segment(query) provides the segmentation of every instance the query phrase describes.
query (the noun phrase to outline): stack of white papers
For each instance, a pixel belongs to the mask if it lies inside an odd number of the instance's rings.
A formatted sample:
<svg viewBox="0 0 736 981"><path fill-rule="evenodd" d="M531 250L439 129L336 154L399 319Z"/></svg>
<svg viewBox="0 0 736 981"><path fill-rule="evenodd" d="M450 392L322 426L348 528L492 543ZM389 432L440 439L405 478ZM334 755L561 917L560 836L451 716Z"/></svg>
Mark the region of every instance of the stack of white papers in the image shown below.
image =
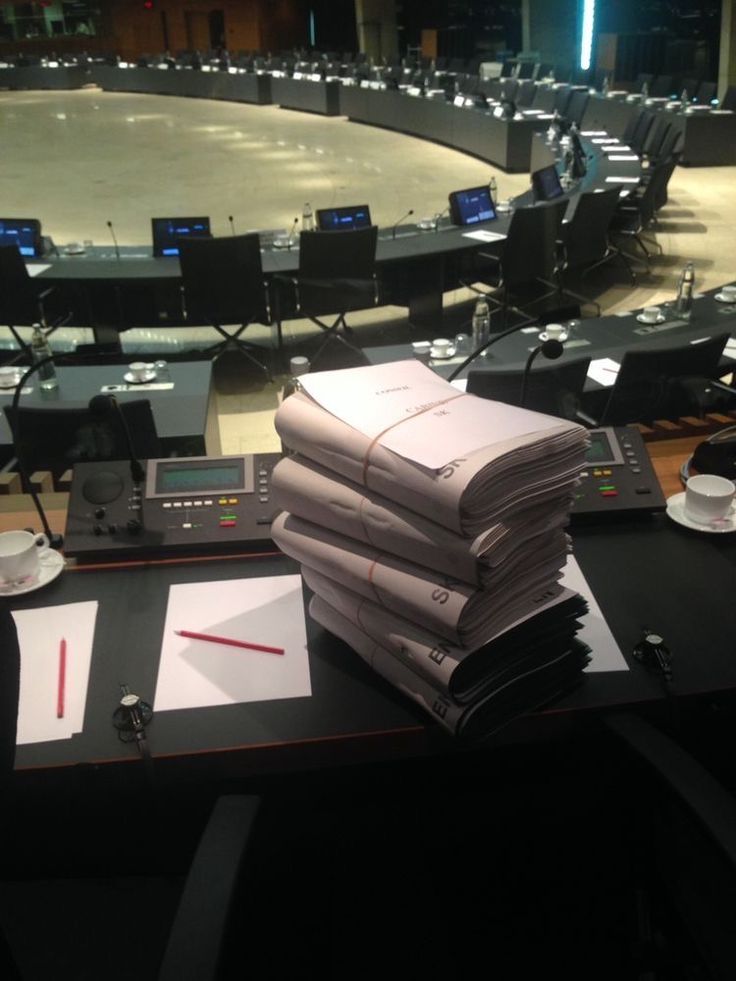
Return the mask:
<svg viewBox="0 0 736 981"><path fill-rule="evenodd" d="M315 595L309 608L313 618L356 650L372 667L421 705L453 733L480 734L543 702L578 678L588 658L588 647L574 639L587 606L580 596L560 583L571 545L565 531L575 486L586 461L587 431L572 422L461 393L418 361L405 362L302 376L302 390L283 402L276 416L276 430L293 455L279 462L273 474L273 498L282 511L271 528L276 544L301 564L303 578Z"/></svg>

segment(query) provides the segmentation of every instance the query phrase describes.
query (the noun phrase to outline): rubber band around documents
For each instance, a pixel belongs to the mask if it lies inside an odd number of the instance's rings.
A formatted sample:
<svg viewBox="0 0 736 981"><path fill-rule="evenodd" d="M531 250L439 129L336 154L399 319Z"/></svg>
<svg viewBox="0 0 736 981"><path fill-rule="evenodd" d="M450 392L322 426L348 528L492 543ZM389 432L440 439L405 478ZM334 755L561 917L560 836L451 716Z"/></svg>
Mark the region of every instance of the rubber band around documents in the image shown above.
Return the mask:
<svg viewBox="0 0 736 981"><path fill-rule="evenodd" d="M388 426L372 439L364 455L362 467L362 485L368 488L367 477L367 473L370 462L370 456L374 447L381 439L387 433L403 423L455 400L466 396L465 392L460 392L447 398L436 402L398 420ZM441 466L438 470L442 470Z"/></svg>

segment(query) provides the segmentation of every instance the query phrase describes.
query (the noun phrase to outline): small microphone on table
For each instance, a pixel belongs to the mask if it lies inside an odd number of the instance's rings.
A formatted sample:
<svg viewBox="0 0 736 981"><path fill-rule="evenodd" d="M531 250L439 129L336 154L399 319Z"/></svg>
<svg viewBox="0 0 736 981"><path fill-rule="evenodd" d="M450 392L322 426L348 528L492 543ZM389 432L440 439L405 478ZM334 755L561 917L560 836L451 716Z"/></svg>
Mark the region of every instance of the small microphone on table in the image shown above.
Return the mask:
<svg viewBox="0 0 736 981"><path fill-rule="evenodd" d="M115 250L116 258L118 261L121 258L120 251L117 239L114 231L113 224L111 220L107 220L107 225L110 231Z"/></svg>
<svg viewBox="0 0 736 981"><path fill-rule="evenodd" d="M295 217L290 231L288 237L288 248L291 249L293 240L299 221L299 216Z"/></svg>
<svg viewBox="0 0 736 981"><path fill-rule="evenodd" d="M89 410L94 416L103 417L110 415L115 415L122 430L129 456L131 479L137 484L144 481L144 469L137 457L133 444L132 437L125 416L117 399L111 395L96 395L89 401Z"/></svg>
<svg viewBox="0 0 736 981"><path fill-rule="evenodd" d="M232 235L235 236L236 232L235 229L234 220L232 215L228 215L228 221L230 226Z"/></svg>
<svg viewBox="0 0 736 981"><path fill-rule="evenodd" d="M559 339L549 338L539 345L538 345L531 351L526 363L522 377L519 406L524 407L526 399L528 382L532 366L536 358L541 353L547 360L555 360L562 356L564 352L564 345Z"/></svg>
<svg viewBox="0 0 736 981"><path fill-rule="evenodd" d="M408 218L414 214L414 208L410 209L393 224L392 229L392 239L396 239L396 231L399 225L403 222Z"/></svg>

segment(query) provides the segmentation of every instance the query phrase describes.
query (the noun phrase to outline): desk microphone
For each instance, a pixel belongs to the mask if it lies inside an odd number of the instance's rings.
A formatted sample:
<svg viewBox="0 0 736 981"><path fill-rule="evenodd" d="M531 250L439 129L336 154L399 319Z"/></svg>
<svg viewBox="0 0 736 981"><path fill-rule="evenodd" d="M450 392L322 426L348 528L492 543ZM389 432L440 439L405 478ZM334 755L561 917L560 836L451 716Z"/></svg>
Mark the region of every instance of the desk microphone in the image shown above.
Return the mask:
<svg viewBox="0 0 736 981"><path fill-rule="evenodd" d="M144 479L144 470L136 455L134 448L130 430L118 400L113 395L96 395L89 401L89 410L95 417L103 417L111 415L116 415L124 436L129 456L131 478L134 484L141 484Z"/></svg>
<svg viewBox="0 0 736 981"><path fill-rule="evenodd" d="M435 215L434 224L434 230L436 234L439 231L441 219L449 212L449 205L440 212Z"/></svg>
<svg viewBox="0 0 736 981"><path fill-rule="evenodd" d="M546 358L550 360L555 360L562 356L564 349L564 345L559 339L549 338L533 349L527 359L522 377L519 406L525 407L528 382L532 366L535 360L540 353Z"/></svg>
<svg viewBox="0 0 736 981"><path fill-rule="evenodd" d="M232 215L228 215L228 221L230 226L232 235L235 236L236 232L235 229L234 220Z"/></svg>
<svg viewBox="0 0 736 981"><path fill-rule="evenodd" d="M63 536L52 532L40 498L30 481L21 446L20 431L20 416L19 407L20 397L27 381L35 373L48 364L53 364L55 359L54 355L50 355L36 361L25 371L17 385L13 395L10 410L10 426L16 460L24 488L30 495L39 517L45 534L52 549L61 549L63 542Z"/></svg>
<svg viewBox="0 0 736 981"><path fill-rule="evenodd" d="M414 209L409 209L392 227L392 239L396 239L396 231L399 225L409 217L414 214Z"/></svg>
<svg viewBox="0 0 736 981"><path fill-rule="evenodd" d="M111 220L107 220L107 225L110 231L115 250L116 257L117 261L121 259L119 247L116 236L114 231L113 224Z"/></svg>
<svg viewBox="0 0 736 981"><path fill-rule="evenodd" d="M499 333L492 335L489 339L479 346L459 365L452 372L447 378L448 381L452 381L470 364L486 350L491 346L510 335L519 331L526 327L536 323L536 318L527 318L519 323ZM554 342L558 344L561 342Z"/></svg>

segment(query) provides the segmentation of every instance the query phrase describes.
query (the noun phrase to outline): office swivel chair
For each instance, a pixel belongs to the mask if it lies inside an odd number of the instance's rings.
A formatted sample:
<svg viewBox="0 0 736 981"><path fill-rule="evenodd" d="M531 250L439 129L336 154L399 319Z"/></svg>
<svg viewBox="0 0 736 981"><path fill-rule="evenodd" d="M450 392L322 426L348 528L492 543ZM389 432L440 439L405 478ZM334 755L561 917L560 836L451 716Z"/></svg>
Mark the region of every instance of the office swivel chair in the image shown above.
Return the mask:
<svg viewBox="0 0 736 981"><path fill-rule="evenodd" d="M669 348L646 348L627 351L622 360L615 382L610 391L600 418L600 425L624 425L634 422L649 423L657 419L675 419L698 410L694 393L694 380L716 379L722 353L730 334L725 333L698 343Z"/></svg>
<svg viewBox="0 0 736 981"><path fill-rule="evenodd" d="M513 213L500 257L481 252L475 257L476 265L473 274L474 281L486 282L494 291L488 294L467 283L475 292L482 293L501 312L502 330L507 324L509 310L523 318L530 316L526 308L543 302L553 295L560 296L560 286L557 280L559 259L557 249L563 217L569 203L565 198L531 207L518 208ZM540 296L539 286L547 288ZM519 303L512 303L518 297ZM479 260L483 265L477 267Z"/></svg>
<svg viewBox="0 0 736 981"><path fill-rule="evenodd" d="M600 307L597 302L570 289L567 283L570 273L580 272L581 278L612 260L619 260L627 269L633 285L635 281L635 274L625 255L611 243L609 229L619 203L619 188L613 187L599 192L585 192L579 195L570 221L561 225L561 240L562 260L560 268L564 293L584 302L593 304L600 316Z"/></svg>
<svg viewBox="0 0 736 981"><path fill-rule="evenodd" d="M46 303L53 291L53 287L44 289L39 281L30 276L22 256L15 245L2 245L0 249L0 323L7 325L22 352L28 352L29 348L16 329L20 325L42 324L48 334L67 320L69 315L57 319L51 324L47 324Z"/></svg>
<svg viewBox="0 0 736 981"><path fill-rule="evenodd" d="M652 226L656 225L656 212L667 202L667 190L670 179L677 164L678 154L672 154L670 158L652 166L648 174L648 179L637 192L623 199L619 205L611 223L611 234L616 239L633 241L641 252L648 271L650 268L651 248L655 248L661 256L663 249L653 237Z"/></svg>
<svg viewBox="0 0 736 981"><path fill-rule="evenodd" d="M242 353L270 379L270 370L254 355L255 347L240 339L241 335L252 322L271 324L269 297L262 269L259 235L255 233L218 238L181 238L179 243L185 313L187 321L193 324L207 323L219 333L224 340L205 349L216 357L229 348L234 348ZM241 325L230 333L225 325Z"/></svg>
<svg viewBox="0 0 736 981"><path fill-rule="evenodd" d="M377 225L345 231L302 231L299 246L299 268L295 277L279 277L279 282L293 289L293 306L297 316L307 317L326 334L311 357L312 364L318 363L329 346L338 343L358 355L363 363L363 355L353 338L353 333L345 319L348 312L378 306L379 293L375 262L377 239ZM331 314L337 314L331 324L321 318ZM278 320L281 337L281 298Z"/></svg>
<svg viewBox="0 0 736 981"><path fill-rule="evenodd" d="M9 404L3 408L23 464L28 474L41 470L51 471L55 484L60 477L77 462L104 460L126 460L129 456L127 439L115 411L97 416L88 408L40 407L21 404L15 413ZM120 402L120 408L130 433L135 456L143 460L159 458L162 452L150 403L146 398ZM6 468L12 470L16 461L11 461Z"/></svg>
<svg viewBox="0 0 736 981"><path fill-rule="evenodd" d="M469 368L467 379L467 393L567 419L579 419L580 403L591 358L585 358L563 363L551 362L530 370L524 385L524 370L496 370L480 367Z"/></svg>

